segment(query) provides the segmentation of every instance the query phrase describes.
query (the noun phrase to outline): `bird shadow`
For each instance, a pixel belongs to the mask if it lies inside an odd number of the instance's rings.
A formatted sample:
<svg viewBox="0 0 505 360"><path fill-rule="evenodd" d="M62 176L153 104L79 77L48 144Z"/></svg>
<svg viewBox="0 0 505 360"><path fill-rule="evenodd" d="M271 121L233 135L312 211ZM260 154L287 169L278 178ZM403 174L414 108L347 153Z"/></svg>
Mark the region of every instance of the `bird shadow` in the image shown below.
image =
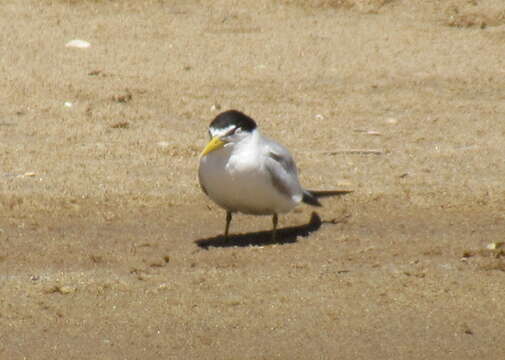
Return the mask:
<svg viewBox="0 0 505 360"><path fill-rule="evenodd" d="M330 223L335 224L343 221L338 220L322 221L320 217L316 212L312 212L311 216L308 223L303 225L277 229L276 239L272 240L272 231L263 231L243 234L229 235L227 239L222 235L193 241L201 248L208 250L209 247L241 247L254 246L275 245L273 244L281 245L285 244L296 243L299 236L306 237L311 233L317 231L323 223Z"/></svg>

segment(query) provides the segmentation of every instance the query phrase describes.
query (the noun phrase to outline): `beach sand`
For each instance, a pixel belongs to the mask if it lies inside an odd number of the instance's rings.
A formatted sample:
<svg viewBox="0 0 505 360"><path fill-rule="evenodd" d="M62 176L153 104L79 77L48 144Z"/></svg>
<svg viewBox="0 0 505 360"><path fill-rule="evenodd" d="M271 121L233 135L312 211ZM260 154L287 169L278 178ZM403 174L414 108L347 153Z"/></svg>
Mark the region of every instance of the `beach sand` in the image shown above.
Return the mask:
<svg viewBox="0 0 505 360"><path fill-rule="evenodd" d="M503 359L505 355L505 236L505 8L503 1L345 0L149 1L13 0L0 3L1 31L0 160L0 359ZM220 111L238 109L255 118L264 134L288 146L298 164L302 184L310 190L352 189L352 195L323 199L324 208L300 207L279 219L279 242L270 242L271 218L235 215L229 241L222 240L226 214L202 194L197 179L198 157L207 140L207 125ZM89 48L66 47L74 38L88 41Z"/></svg>

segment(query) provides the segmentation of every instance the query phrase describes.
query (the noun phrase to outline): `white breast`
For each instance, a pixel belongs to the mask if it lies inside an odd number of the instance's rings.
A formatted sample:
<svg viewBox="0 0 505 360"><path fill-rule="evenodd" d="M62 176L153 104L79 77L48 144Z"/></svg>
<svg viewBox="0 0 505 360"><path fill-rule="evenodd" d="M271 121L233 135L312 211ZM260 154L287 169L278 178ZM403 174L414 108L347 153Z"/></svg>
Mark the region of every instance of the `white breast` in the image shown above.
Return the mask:
<svg viewBox="0 0 505 360"><path fill-rule="evenodd" d="M280 193L273 185L269 174L264 167L264 156L252 142L232 149L226 147L210 153L200 159L199 177L201 184L211 199L226 210L248 214L265 215L288 212L298 204L300 199L290 198Z"/></svg>

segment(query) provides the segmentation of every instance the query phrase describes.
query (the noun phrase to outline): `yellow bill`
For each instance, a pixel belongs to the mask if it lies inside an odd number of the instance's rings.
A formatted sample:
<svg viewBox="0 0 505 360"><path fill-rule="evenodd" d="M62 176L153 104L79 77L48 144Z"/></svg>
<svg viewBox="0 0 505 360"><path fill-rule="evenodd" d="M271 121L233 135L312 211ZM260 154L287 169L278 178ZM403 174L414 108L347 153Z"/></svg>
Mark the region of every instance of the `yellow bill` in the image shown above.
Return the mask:
<svg viewBox="0 0 505 360"><path fill-rule="evenodd" d="M220 148L225 144L220 138L216 136L210 141L209 142L203 150L200 156L204 156L211 152Z"/></svg>

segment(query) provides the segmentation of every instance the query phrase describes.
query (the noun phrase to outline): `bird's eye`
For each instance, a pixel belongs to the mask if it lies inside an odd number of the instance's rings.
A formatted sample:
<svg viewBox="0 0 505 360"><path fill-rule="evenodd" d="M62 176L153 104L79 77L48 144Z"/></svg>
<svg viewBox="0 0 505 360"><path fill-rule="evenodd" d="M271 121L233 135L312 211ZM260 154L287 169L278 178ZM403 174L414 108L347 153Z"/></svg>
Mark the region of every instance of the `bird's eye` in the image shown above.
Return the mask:
<svg viewBox="0 0 505 360"><path fill-rule="evenodd" d="M240 132L240 128L235 127L226 132L225 137L231 136Z"/></svg>
<svg viewBox="0 0 505 360"><path fill-rule="evenodd" d="M242 131L242 129L241 128L237 128L234 130L234 134L238 134L237 135L241 133Z"/></svg>

